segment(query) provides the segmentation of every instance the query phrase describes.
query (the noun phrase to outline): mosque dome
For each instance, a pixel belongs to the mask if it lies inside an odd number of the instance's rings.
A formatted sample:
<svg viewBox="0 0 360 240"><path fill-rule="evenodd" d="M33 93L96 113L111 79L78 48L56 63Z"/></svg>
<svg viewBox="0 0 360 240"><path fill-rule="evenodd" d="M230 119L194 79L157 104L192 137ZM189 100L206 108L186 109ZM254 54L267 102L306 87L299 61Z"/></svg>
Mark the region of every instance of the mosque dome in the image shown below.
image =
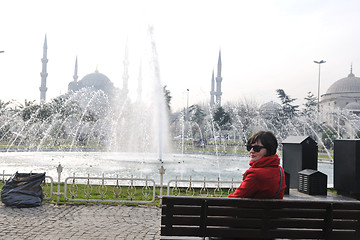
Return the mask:
<svg viewBox="0 0 360 240"><path fill-rule="evenodd" d="M360 103L360 78L355 76L352 72L352 66L350 72L347 77L338 80L331 85L328 89L326 93L322 95L321 106L325 108L338 108L343 109L354 110L354 107L357 107L357 103Z"/></svg>
<svg viewBox="0 0 360 240"><path fill-rule="evenodd" d="M326 94L345 93L360 93L360 78L355 76L351 71L350 74L345 78L343 78L337 81L330 86L327 91Z"/></svg>
<svg viewBox="0 0 360 240"><path fill-rule="evenodd" d="M282 109L282 106L278 103L271 101L266 103L265 103L260 106L259 111L261 116L266 117L273 117L278 111Z"/></svg>
<svg viewBox="0 0 360 240"><path fill-rule="evenodd" d="M261 105L259 109L261 113L262 112L270 112L282 109L282 106L280 104L273 101L271 101L266 103L265 103Z"/></svg>
<svg viewBox="0 0 360 240"><path fill-rule="evenodd" d="M104 74L100 73L96 70L95 72L86 75L79 81L74 81L69 83L69 90L76 91L81 90L79 89L86 88L93 89L94 91L101 90L108 94L113 94L115 90L115 88L113 84L108 77Z"/></svg>
<svg viewBox="0 0 360 240"><path fill-rule="evenodd" d="M112 84L109 78L105 75L96 71L96 72L88 74L82 78L79 82L82 86L83 87L93 87L96 89L102 89L104 90L108 85L112 85Z"/></svg>

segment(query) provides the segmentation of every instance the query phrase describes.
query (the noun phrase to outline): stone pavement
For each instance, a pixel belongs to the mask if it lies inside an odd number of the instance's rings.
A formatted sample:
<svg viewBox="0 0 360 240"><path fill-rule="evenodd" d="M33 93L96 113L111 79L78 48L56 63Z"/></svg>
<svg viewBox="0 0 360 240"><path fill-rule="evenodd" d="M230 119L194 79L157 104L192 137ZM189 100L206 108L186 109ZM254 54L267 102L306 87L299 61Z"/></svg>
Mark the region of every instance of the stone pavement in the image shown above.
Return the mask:
<svg viewBox="0 0 360 240"><path fill-rule="evenodd" d="M15 208L7 207L0 202L0 239L52 239L98 239L141 240L160 239L160 223L161 209L154 206L127 206L121 205L115 206L102 204L98 205L56 205L47 203L43 203L40 207L28 208Z"/></svg>

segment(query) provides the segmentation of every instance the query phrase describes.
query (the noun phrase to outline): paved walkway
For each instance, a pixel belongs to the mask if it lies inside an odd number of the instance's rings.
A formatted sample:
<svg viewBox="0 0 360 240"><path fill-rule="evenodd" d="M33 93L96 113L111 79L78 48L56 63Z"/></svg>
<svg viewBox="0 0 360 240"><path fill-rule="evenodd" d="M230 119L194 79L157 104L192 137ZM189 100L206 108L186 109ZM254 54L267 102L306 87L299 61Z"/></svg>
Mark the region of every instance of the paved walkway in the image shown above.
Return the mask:
<svg viewBox="0 0 360 240"><path fill-rule="evenodd" d="M0 202L0 239L22 239L85 239L98 239L145 240L160 239L160 218L161 208L150 206L113 206L101 204L102 205L56 205L47 203L43 203L40 207L30 208L15 208L7 207Z"/></svg>

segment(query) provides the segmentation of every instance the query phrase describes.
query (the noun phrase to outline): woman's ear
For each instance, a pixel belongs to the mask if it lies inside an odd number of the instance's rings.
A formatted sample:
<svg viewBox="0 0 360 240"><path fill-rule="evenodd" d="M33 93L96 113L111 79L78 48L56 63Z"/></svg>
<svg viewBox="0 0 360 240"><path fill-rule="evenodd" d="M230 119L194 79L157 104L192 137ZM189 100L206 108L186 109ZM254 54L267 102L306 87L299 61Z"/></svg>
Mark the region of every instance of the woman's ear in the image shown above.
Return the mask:
<svg viewBox="0 0 360 240"><path fill-rule="evenodd" d="M270 156L269 152L270 152L266 147L266 154L263 156Z"/></svg>

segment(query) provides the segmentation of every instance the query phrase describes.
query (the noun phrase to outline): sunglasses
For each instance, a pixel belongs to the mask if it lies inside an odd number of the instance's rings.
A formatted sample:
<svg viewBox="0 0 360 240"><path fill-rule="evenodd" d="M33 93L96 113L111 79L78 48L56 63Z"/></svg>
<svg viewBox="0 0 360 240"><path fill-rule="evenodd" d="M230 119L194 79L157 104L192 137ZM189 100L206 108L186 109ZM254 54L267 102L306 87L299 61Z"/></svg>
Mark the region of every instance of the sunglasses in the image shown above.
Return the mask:
<svg viewBox="0 0 360 240"><path fill-rule="evenodd" d="M249 151L252 149L255 151L253 152L260 152L262 148L266 148L266 147L258 145L253 145L255 146L249 145L246 146L248 152Z"/></svg>

